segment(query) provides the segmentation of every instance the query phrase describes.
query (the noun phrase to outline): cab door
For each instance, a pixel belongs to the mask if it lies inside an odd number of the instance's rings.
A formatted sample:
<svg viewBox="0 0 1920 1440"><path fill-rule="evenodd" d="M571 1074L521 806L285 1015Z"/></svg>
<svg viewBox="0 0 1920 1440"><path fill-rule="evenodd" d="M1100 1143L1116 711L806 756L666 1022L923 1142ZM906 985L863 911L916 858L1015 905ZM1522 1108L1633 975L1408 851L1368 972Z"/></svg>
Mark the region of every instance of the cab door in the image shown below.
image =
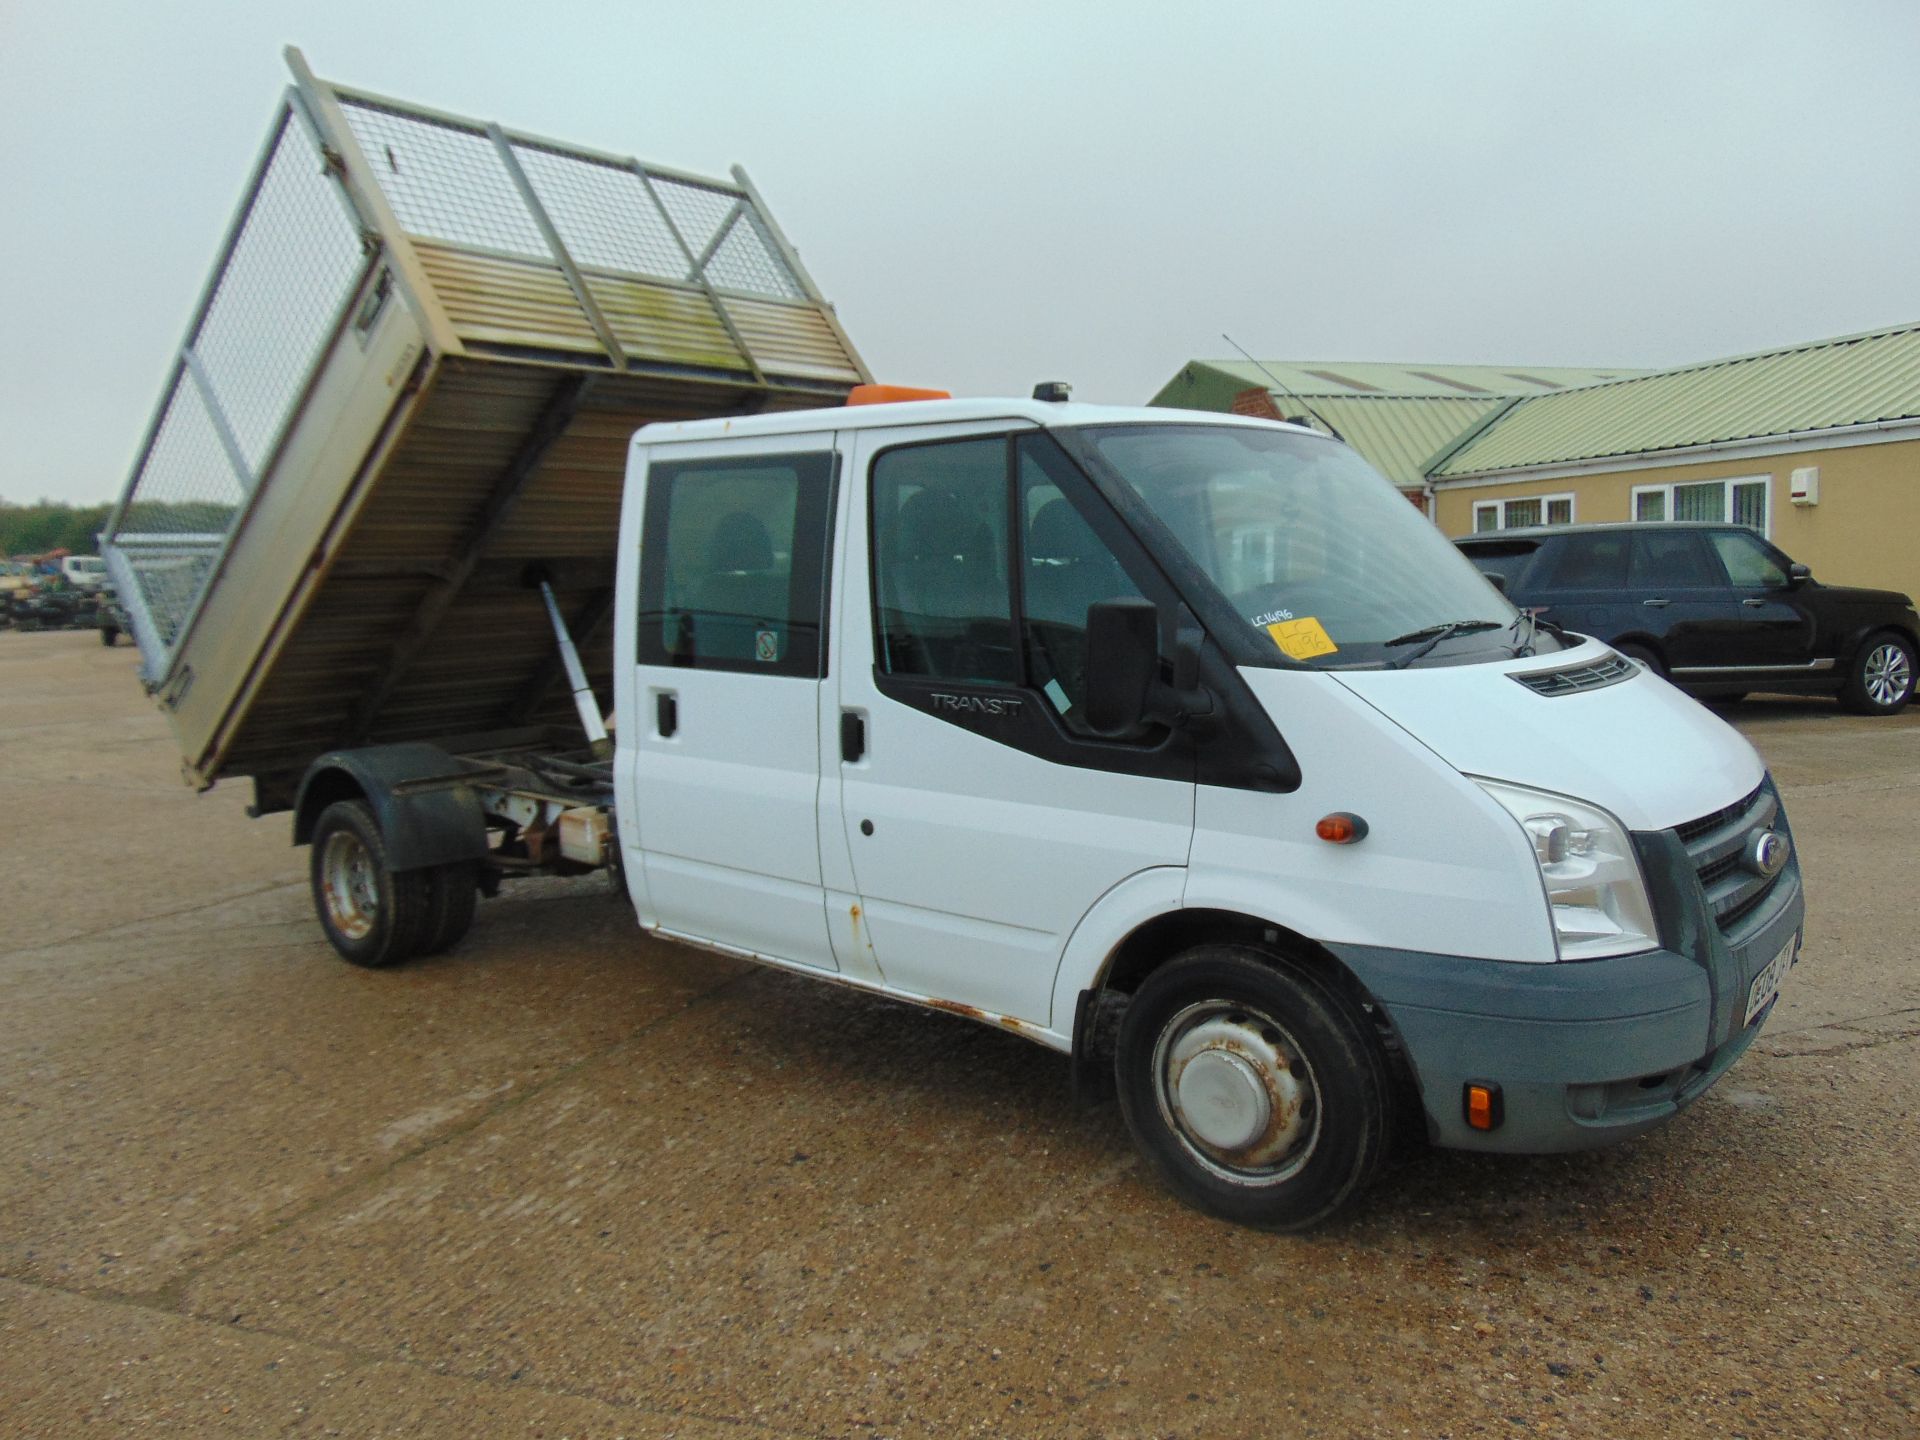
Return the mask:
<svg viewBox="0 0 1920 1440"><path fill-rule="evenodd" d="M1104 599L1144 594L1173 614L1173 596L1148 560L1057 446L1038 429L997 423L900 433L863 429L853 440L840 630L838 805L870 963L890 987L1058 1028L1072 1018L1050 1015L1054 975L1071 931L1101 897L1128 878L1155 867L1185 867L1192 837L1195 788L1192 744L1172 731L1135 746L1099 740L1084 722L1087 606Z"/></svg>
<svg viewBox="0 0 1920 1440"><path fill-rule="evenodd" d="M631 683L621 689L617 772L622 842L629 866L641 867L634 895L643 919L673 934L828 969L836 967L825 916L817 813L820 778L821 703L829 664L826 622L835 472L831 433L660 447L648 464L640 528Z"/></svg>

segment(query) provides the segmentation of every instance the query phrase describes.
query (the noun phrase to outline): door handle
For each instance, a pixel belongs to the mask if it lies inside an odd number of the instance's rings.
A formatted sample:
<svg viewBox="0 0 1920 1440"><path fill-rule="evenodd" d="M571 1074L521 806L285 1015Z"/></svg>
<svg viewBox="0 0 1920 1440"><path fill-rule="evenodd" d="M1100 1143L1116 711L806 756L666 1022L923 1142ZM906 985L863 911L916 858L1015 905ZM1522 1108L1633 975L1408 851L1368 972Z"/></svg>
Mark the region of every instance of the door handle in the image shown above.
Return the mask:
<svg viewBox="0 0 1920 1440"><path fill-rule="evenodd" d="M656 696L656 726L658 735L663 738L670 738L678 731L677 696L671 692L658 692Z"/></svg>
<svg viewBox="0 0 1920 1440"><path fill-rule="evenodd" d="M865 722L862 715L853 711L843 711L840 720L840 741L841 757L844 763L856 763L864 757L866 746Z"/></svg>
<svg viewBox="0 0 1920 1440"><path fill-rule="evenodd" d="M1664 608L1670 605L1670 600L1663 598L1651 598L1643 601L1643 605L1649 608Z"/></svg>
<svg viewBox="0 0 1920 1440"><path fill-rule="evenodd" d="M1767 602L1761 598L1744 598L1741 603L1746 607L1758 609L1764 607Z"/></svg>

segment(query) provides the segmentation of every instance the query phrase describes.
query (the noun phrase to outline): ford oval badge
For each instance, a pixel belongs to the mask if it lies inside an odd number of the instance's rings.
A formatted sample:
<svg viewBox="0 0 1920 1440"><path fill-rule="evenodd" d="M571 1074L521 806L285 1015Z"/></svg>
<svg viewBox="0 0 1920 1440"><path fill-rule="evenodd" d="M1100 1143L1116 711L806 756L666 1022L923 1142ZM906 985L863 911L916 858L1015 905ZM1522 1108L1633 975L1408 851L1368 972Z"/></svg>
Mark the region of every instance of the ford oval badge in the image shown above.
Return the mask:
<svg viewBox="0 0 1920 1440"><path fill-rule="evenodd" d="M1792 846L1787 836L1770 830L1754 833L1749 840L1744 858L1747 868L1764 877L1770 878L1779 874L1784 868L1791 854Z"/></svg>

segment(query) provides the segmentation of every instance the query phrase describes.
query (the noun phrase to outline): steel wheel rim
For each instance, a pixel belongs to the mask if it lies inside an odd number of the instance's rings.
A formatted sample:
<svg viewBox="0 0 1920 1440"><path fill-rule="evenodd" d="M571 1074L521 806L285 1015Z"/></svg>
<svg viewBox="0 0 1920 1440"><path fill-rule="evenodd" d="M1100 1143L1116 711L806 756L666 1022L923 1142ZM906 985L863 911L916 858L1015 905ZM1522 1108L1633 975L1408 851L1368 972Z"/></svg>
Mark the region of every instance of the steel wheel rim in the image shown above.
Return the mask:
<svg viewBox="0 0 1920 1440"><path fill-rule="evenodd" d="M329 922L338 933L350 940L363 939L373 930L378 912L378 889L373 857L361 840L349 831L337 830L327 838L321 853L322 890Z"/></svg>
<svg viewBox="0 0 1920 1440"><path fill-rule="evenodd" d="M1885 706L1897 703L1908 695L1912 682L1911 665L1904 649L1897 644L1887 642L1878 646L1869 654L1864 669L1864 686L1870 698L1878 705Z"/></svg>
<svg viewBox="0 0 1920 1440"><path fill-rule="evenodd" d="M1258 1007L1223 999L1209 999L1185 1007L1163 1026L1155 1044L1150 1072L1161 1118L1193 1161L1213 1175L1236 1184L1271 1184L1288 1180L1303 1168L1319 1143L1323 1109L1318 1079L1302 1048L1285 1027Z"/></svg>

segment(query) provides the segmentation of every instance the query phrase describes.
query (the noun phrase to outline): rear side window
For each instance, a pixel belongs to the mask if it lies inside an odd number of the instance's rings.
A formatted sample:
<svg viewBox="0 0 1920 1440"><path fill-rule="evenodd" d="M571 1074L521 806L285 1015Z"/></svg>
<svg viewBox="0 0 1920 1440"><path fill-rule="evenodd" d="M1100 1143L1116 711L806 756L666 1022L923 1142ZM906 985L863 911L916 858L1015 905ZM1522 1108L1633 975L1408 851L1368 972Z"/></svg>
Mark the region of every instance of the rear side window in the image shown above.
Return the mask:
<svg viewBox="0 0 1920 1440"><path fill-rule="evenodd" d="M638 660L646 664L818 678L826 674L826 570L833 470L829 453L654 464L649 471L642 546Z"/></svg>
<svg viewBox="0 0 1920 1440"><path fill-rule="evenodd" d="M1468 559L1482 572L1499 575L1511 588L1537 552L1539 541L1519 541L1477 544L1462 548Z"/></svg>
<svg viewBox="0 0 1920 1440"><path fill-rule="evenodd" d="M1541 572L1536 578L1536 587L1563 590L1620 589L1627 584L1629 537L1624 531L1563 536L1542 561Z"/></svg>
<svg viewBox="0 0 1920 1440"><path fill-rule="evenodd" d="M1631 583L1635 589L1658 588L1706 588L1724 586L1723 581L1696 532L1682 530L1634 532L1631 550Z"/></svg>

